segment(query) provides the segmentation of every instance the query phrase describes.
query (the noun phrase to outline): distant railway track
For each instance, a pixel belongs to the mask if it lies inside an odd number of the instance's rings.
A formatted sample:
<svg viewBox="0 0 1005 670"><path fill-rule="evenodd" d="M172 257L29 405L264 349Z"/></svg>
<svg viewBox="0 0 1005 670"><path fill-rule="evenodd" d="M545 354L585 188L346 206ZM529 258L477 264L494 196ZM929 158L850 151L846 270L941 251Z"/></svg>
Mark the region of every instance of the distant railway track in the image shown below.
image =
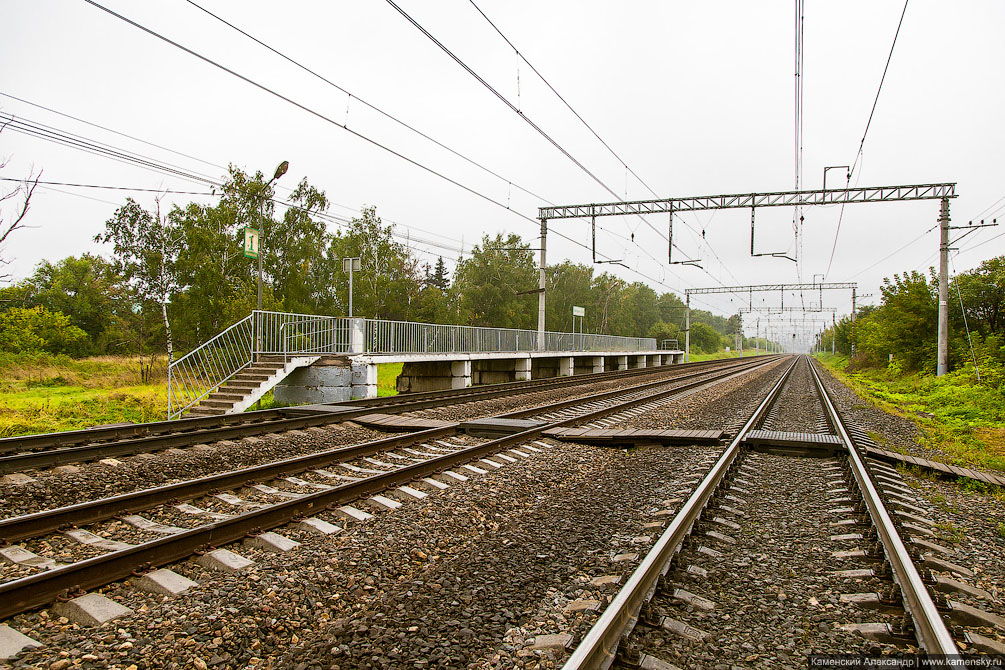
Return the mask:
<svg viewBox="0 0 1005 670"><path fill-rule="evenodd" d="M306 412L296 407L123 426L100 427L75 431L4 438L0 440L0 474L144 453L214 441L234 439L337 423L380 410L386 412L398 413L494 399L519 394L578 387L587 384L661 376L671 379L705 370L722 369L744 364L743 358L723 360L517 382L450 390L423 392L329 404L331 412Z"/></svg>
<svg viewBox="0 0 1005 670"><path fill-rule="evenodd" d="M394 505L382 494L394 489L405 496L424 497L422 492L409 486L418 481L437 488L433 476L464 480L463 471L482 473L551 446L540 440L545 430L588 423L641 407L648 407L774 363L775 357L763 357L718 365L685 368L685 374L576 399L564 400L508 414L504 418L541 417L541 425L496 439L486 440L459 435L457 424L392 437L140 491L136 491L0 521L0 537L7 543L18 542L24 564L37 566L43 557L26 558L33 540L64 531L101 554L65 565L50 564L44 571L0 584L0 620L53 602L59 595L100 587L133 574L137 570L170 564L192 555L332 509L352 516L360 511L347 506L361 499ZM110 538L111 533L84 531L81 527L123 520L136 529L165 536L135 544ZM184 517L208 522L187 528L176 525ZM137 517L140 512L157 514L155 518ZM337 421L349 418L339 413Z"/></svg>
<svg viewBox="0 0 1005 670"><path fill-rule="evenodd" d="M839 631L881 642L889 650L911 651L917 647L930 656L960 656L959 641L969 652L1002 653L1005 646L980 632L982 627L1002 629L1002 617L946 598L945 593L961 592L976 597L992 597L955 579L932 574L932 570L958 575L969 571L946 561L947 550L933 541L934 522L923 517L895 469L864 457L863 434L850 427L837 409L814 366L808 362L793 361L672 517L657 540L563 665L565 670L607 669L617 658L621 667L667 668L703 664L690 656L710 637L686 612L730 606L688 591L700 589L719 562L736 550L737 539L728 534L743 533L748 514L741 511L749 496L758 496L765 505L765 488L756 488L759 481L768 482L767 461L752 461L751 445L777 453L819 449L829 485L820 495L829 495L830 514L841 518L820 532L833 544L865 543L866 549L833 552L834 560L865 561L866 567L821 573L840 584L887 582L888 587L881 593L842 594L841 603L860 612L879 611L879 623L846 623ZM803 405L796 410L780 405L782 395L799 364L808 367L820 411L814 412L804 394ZM757 430L776 419L785 424L786 415L804 414L807 424L817 424L813 434L773 433L778 443L769 448L771 432ZM784 520L799 516L801 507L788 498ZM768 631L752 630L748 638L755 641ZM706 572L695 557L713 561ZM739 566L758 560L741 556ZM754 593L748 593L741 602L747 607ZM757 645L745 643L745 648L757 653ZM731 581L740 577L723 568ZM729 586L717 585L716 589L729 593ZM774 609L785 609L787 603L779 601ZM825 449L835 449L834 456L826 457ZM751 528L754 536L767 531ZM824 648L830 652L855 650ZM952 632L947 625L949 619L956 627ZM798 476L785 469L788 477Z"/></svg>

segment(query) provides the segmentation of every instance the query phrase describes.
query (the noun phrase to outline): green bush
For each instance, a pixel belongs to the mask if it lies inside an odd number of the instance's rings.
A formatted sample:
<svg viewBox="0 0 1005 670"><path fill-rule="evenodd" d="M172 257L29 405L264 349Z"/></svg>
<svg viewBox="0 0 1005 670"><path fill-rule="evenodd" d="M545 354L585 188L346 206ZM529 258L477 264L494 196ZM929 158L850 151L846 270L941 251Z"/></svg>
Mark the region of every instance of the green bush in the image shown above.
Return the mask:
<svg viewBox="0 0 1005 670"><path fill-rule="evenodd" d="M40 306L30 308L14 307L0 313L0 350L14 353L31 352L46 352L56 354L80 355L88 341L87 334L77 326L72 325L70 318L60 312L51 312Z"/></svg>

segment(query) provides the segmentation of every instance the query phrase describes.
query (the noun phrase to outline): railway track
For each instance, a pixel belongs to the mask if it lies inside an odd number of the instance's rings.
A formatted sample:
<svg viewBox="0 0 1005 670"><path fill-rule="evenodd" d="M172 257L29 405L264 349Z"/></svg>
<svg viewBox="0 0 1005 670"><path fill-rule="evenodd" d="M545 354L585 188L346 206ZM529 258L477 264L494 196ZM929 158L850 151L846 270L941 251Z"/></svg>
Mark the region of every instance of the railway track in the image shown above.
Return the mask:
<svg viewBox="0 0 1005 670"><path fill-rule="evenodd" d="M397 413L417 412L430 408L482 402L518 395L529 395L573 389L586 385L623 382L654 377L674 378L703 371L744 365L744 361L728 360L685 364L518 382L451 390L423 392L329 404L323 410L307 411L295 408L285 408L211 417L201 417L134 425L101 427L69 432L23 436L0 439L0 474L147 453L223 440L235 440L247 437L330 425L377 411Z"/></svg>
<svg viewBox="0 0 1005 670"><path fill-rule="evenodd" d="M863 458L862 443L868 437L848 425L835 407L813 365L804 356L789 367L683 503L657 512L669 520L662 534L566 661L565 670L619 666L655 669L716 667L723 663L755 667L806 667L807 655L832 653L922 654L932 659L978 653L1003 654L1005 647L995 636L1005 631L1005 619L973 603L994 604L994 596L966 582L970 569L951 563L952 549L937 542L935 527L894 468Z"/></svg>
<svg viewBox="0 0 1005 670"><path fill-rule="evenodd" d="M392 509L401 505L400 499L419 499L454 482L485 473L552 447L542 438L545 431L564 426L597 425L636 413L776 362L771 357L699 369L689 368L686 374L514 412L499 418L537 418L538 426L496 439L478 439L460 433L458 423L154 488L119 495L0 521L0 537L8 544L0 551L13 566L13 579L0 584L0 620L48 604L61 597L102 586L147 569L173 563L200 552L220 560L233 560L216 548L252 536L254 543L279 549L291 546L268 531L296 520L300 528L323 535L338 532L338 523L316 517L332 513L350 522L368 519L370 513L353 505ZM62 565L62 555L82 555L86 558Z"/></svg>

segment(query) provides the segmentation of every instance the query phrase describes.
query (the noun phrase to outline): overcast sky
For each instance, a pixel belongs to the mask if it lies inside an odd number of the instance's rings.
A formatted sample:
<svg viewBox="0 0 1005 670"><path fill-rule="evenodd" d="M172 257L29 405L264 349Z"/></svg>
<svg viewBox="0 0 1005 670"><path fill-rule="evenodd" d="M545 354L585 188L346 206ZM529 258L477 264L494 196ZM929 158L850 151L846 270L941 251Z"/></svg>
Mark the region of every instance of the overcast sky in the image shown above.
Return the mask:
<svg viewBox="0 0 1005 670"><path fill-rule="evenodd" d="M305 177L328 194L339 217L371 204L429 263L442 254L449 265L485 233L516 232L537 246L537 206L611 201L615 198L477 81L384 0L341 2L197 0L201 6L349 91L498 174L501 180L400 127L182 0L138 3L104 0L100 4L330 119L321 119L79 0L6 2L0 34L0 111L220 180L228 163L269 174L282 159L291 162L278 195ZM490 19L640 178L662 197L784 190L794 187L794 2L512 2L474 0ZM997 215L1005 224L1005 180L1001 171L1005 4L999 0L949 2L911 0L853 182L861 186L956 182L959 197L952 202L953 225ZM800 263L750 255L749 209L689 214L673 228L680 253L701 260L701 268L667 264L667 216L599 219L598 251L627 265L597 267L663 292L710 286L808 281L827 271L839 215L838 207L806 208ZM803 70L804 188L820 188L823 166L851 164L856 155L903 7L902 1L806 2ZM653 197L541 82L467 0L397 1L410 15L623 199ZM875 294L884 275L938 264L937 201L847 206L827 281L858 281L860 294ZM154 194L54 186L36 191L26 229L10 239L4 251L15 277L26 277L40 260L105 250L91 240L127 194L152 207ZM10 159L1 176L14 179L42 169L42 180L153 189L205 191L205 185L8 130L0 136L0 156ZM758 210L757 251L794 253L791 210ZM550 235L548 261L590 262L588 222L552 221L551 227L581 244ZM951 267L961 272L1005 251L1004 227L968 235ZM341 124L496 201L491 203L332 124ZM704 296L695 304L726 315L745 305L737 296ZM851 296L834 290L823 302L847 313ZM166 202L215 201L212 196L168 195ZM844 185L844 170L833 170L827 184ZM103 126L106 131L34 105Z"/></svg>

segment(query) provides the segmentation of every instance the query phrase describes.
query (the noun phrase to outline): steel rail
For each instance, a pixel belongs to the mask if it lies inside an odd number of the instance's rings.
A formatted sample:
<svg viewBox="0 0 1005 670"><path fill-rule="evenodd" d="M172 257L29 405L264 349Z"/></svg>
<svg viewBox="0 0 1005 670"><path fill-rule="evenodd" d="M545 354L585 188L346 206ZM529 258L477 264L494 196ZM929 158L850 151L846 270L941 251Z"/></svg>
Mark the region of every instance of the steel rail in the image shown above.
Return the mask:
<svg viewBox="0 0 1005 670"><path fill-rule="evenodd" d="M263 481L328 465L335 461L365 457L381 451L403 447L430 439L438 439L456 433L459 423L361 443L194 479L0 520L0 542L14 542L52 532L67 526L77 526L99 522L125 514L135 513L176 500L191 499L215 490L224 490L256 481ZM725 370L692 372L685 376L691 378L711 374L716 375L644 397L649 400L680 393L705 383L736 374L738 365ZM581 398L561 401L505 415L499 418L517 418L564 408L585 401ZM611 399L636 389L667 384L670 379L641 386L607 392L589 397L590 401ZM748 362L740 371L769 361Z"/></svg>
<svg viewBox="0 0 1005 670"><path fill-rule="evenodd" d="M94 444L111 441L218 428L225 426L250 424L280 419L299 412L292 407L204 417L187 417L179 419L120 426L106 426L67 431L0 438L0 455L61 447ZM405 406L409 409L416 409L416 402L433 401L444 404L451 400L455 402L470 402L481 397L490 398L517 392L531 392L556 386L572 386L633 376L643 376L676 370L681 368L710 367L726 364L730 359L723 361L708 361L576 375L569 377L539 379L471 387L409 393L401 395L362 399L326 404L336 408L364 408Z"/></svg>
<svg viewBox="0 0 1005 670"><path fill-rule="evenodd" d="M342 505L397 485L401 485L542 437L545 430L591 421L651 400L649 395L493 440L368 478L240 514L176 534L9 582L0 585L0 620L51 603L59 594L71 590L96 588L129 576L141 566L160 566L180 560L202 549L235 541L250 534L283 525L293 519L319 512L329 507ZM713 383L707 379L692 384L698 386ZM724 373L722 379L732 378L733 374ZM773 362L765 359L761 365Z"/></svg>
<svg viewBox="0 0 1005 670"><path fill-rule="evenodd" d="M851 471L861 490L863 498L892 567L894 578L900 587L902 596L914 623L919 643L930 654L956 656L960 653L941 617L913 561L890 516L874 483L860 451L847 430L814 365L810 363L810 368L826 411L835 429L847 449Z"/></svg>
<svg viewBox="0 0 1005 670"><path fill-rule="evenodd" d="M122 515L135 513L178 500L192 499L215 490L225 490L246 485L247 483L268 480L326 466L335 461L361 458L386 450L409 446L426 440L443 438L457 433L457 424L337 448L284 460L198 478L67 506L0 520L0 543L11 543L53 532L67 526L79 526L107 520Z"/></svg>
<svg viewBox="0 0 1005 670"><path fill-rule="evenodd" d="M287 414L278 409L279 416L260 421L244 422L237 421L181 432L170 432L119 440L0 456L0 474L111 457L124 456L226 439L239 439L244 437L336 423L374 412L373 406L344 405L335 407L331 412L298 412L293 408ZM391 406L398 412L409 411L447 405L479 401L512 394L515 389L487 389L478 394L472 393L445 397L432 397L415 400L407 398ZM536 392L557 386L570 385L568 381L546 380L554 382L547 386L528 388L525 393ZM742 364L732 363L710 366L709 370L728 369ZM584 379L571 384L577 386L593 380ZM668 379L683 379L689 375L675 375ZM650 370L668 372L674 371L661 367ZM640 371L636 376L650 376Z"/></svg>
<svg viewBox="0 0 1005 670"><path fill-rule="evenodd" d="M654 594L659 576L664 574L672 558L699 518L705 507L737 457L744 437L761 421L795 366L797 358L789 365L702 480L660 537L563 666L563 670L606 670L613 662L622 637L630 631L642 606Z"/></svg>

